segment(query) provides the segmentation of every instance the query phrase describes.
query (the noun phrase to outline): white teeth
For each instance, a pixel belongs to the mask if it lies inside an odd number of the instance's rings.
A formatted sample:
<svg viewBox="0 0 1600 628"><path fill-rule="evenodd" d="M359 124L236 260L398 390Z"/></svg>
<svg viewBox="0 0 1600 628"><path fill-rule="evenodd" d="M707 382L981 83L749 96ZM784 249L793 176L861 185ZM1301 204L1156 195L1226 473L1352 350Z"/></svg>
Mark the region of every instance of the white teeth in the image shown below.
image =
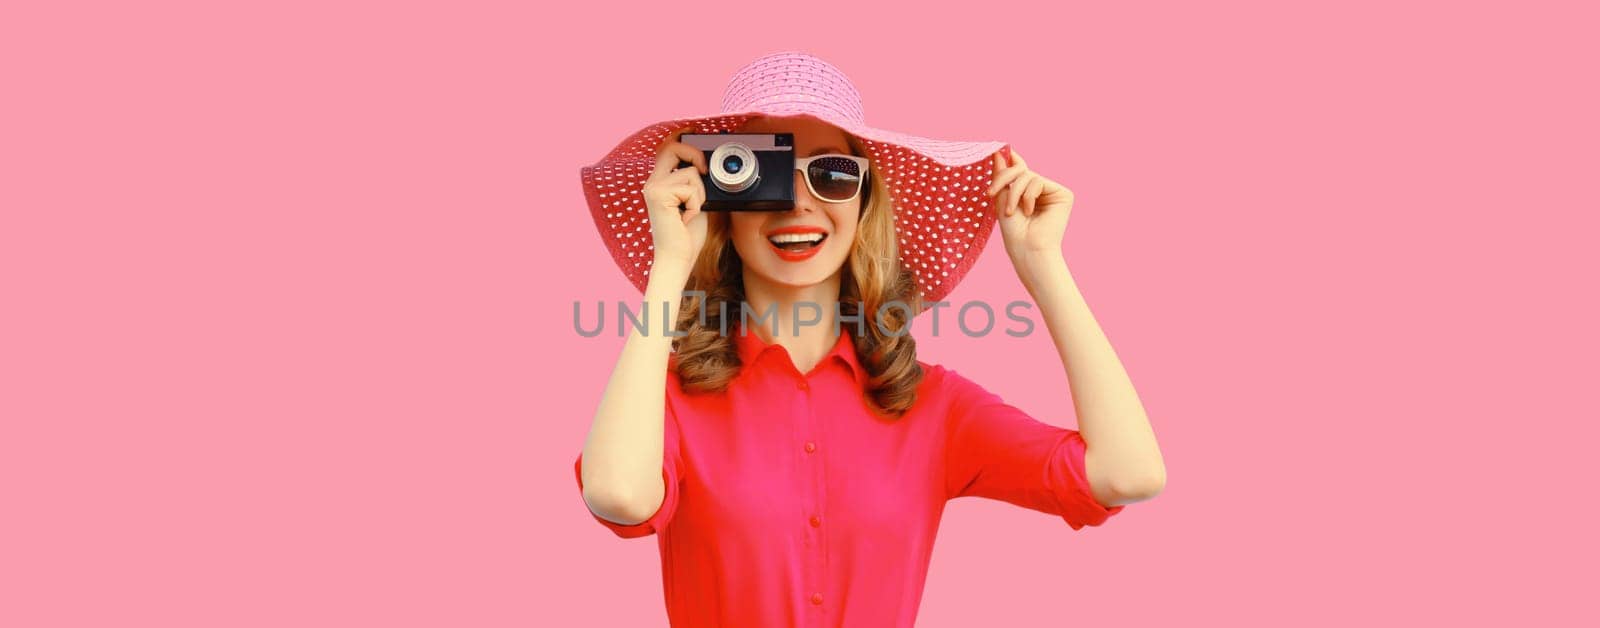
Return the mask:
<svg viewBox="0 0 1600 628"><path fill-rule="evenodd" d="M800 242L815 243L820 242L823 238L823 234L819 233L788 233L786 234L777 234L769 237L769 240L777 244Z"/></svg>

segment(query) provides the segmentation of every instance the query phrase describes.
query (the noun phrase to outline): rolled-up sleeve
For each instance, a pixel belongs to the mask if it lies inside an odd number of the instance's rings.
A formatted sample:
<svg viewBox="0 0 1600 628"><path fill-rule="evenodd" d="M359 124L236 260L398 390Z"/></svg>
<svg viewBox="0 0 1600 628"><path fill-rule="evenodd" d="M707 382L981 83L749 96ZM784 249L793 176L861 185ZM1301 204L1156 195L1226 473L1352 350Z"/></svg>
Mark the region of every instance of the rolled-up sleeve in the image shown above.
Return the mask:
<svg viewBox="0 0 1600 628"><path fill-rule="evenodd" d="M626 525L608 520L589 510L591 516L618 536L624 538L635 538L655 534L666 528L676 510L680 495L682 472L680 450L680 435L676 418L669 398L664 414L662 479L664 484L664 496L660 508L649 518L634 525ZM580 497L583 489L582 472L582 456L581 451L574 466ZM588 510L586 500L583 507Z"/></svg>
<svg viewBox="0 0 1600 628"><path fill-rule="evenodd" d="M946 481L947 497L977 496L995 499L1059 516L1075 530L1100 525L1126 506L1105 507L1095 500L1090 489L1086 468L1086 443L1077 431L1043 423L952 370L942 368L942 389L947 406Z"/></svg>

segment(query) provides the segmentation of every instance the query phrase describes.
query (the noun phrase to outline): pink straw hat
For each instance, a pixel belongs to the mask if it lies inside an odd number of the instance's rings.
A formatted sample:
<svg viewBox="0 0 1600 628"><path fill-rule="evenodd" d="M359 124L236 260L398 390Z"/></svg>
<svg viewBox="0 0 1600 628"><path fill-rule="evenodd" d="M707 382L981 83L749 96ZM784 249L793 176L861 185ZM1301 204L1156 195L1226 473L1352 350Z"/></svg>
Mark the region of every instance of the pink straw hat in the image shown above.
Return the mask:
<svg viewBox="0 0 1600 628"><path fill-rule="evenodd" d="M629 136L597 163L581 168L582 183L591 214L613 259L641 292L646 286L652 257L648 213L640 190L653 170L656 152L670 133L690 126L693 133L732 132L748 120L763 116L813 116L861 139L875 172L889 189L894 211L901 265L913 273L927 302L937 301L948 295L976 260L994 226L995 213L986 191L994 172L993 155L1008 145L1001 142L972 142L931 139L875 128L864 124L860 95L841 70L807 53L788 51L762 56L737 71L727 85L719 114L657 122Z"/></svg>

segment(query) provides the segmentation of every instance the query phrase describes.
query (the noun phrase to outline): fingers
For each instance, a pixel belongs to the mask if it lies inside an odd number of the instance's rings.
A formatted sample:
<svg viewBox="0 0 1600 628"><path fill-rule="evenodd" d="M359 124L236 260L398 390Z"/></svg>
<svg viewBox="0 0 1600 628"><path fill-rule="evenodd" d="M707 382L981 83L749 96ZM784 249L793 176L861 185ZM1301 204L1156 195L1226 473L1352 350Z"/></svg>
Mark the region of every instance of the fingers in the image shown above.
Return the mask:
<svg viewBox="0 0 1600 628"><path fill-rule="evenodd" d="M662 178L663 183L670 185L690 184L699 181L700 171L694 167L683 167L672 170Z"/></svg>
<svg viewBox="0 0 1600 628"><path fill-rule="evenodd" d="M673 142L663 146L661 151L658 155L652 177L660 177L669 174L678 167L680 162L689 162L693 164L692 169L700 173L708 172L704 154L701 150L683 143Z"/></svg>
<svg viewBox="0 0 1600 628"><path fill-rule="evenodd" d="M1010 153L1011 162L1013 166L1018 166L1023 168L1027 168L1026 162L1013 148Z"/></svg>
<svg viewBox="0 0 1600 628"><path fill-rule="evenodd" d="M688 203L688 208L682 215L683 221L686 226L695 226L699 223L704 223L708 214L701 209L702 200L693 200Z"/></svg>
<svg viewBox="0 0 1600 628"><path fill-rule="evenodd" d="M703 185L698 175L698 171L692 167L683 167L671 171L663 175L653 177L644 184L644 189L647 194L653 194L659 197L664 205L669 203L675 208L689 200L697 190L703 191Z"/></svg>
<svg viewBox="0 0 1600 628"><path fill-rule="evenodd" d="M674 132L658 151L655 165L652 174L652 178L665 176L677 168L680 161L692 163L698 172L705 173L708 169L704 154L701 150L678 141L683 133L692 129L685 128Z"/></svg>
<svg viewBox="0 0 1600 628"><path fill-rule="evenodd" d="M706 192L703 184L698 176L693 176L690 183L691 192L686 202L686 206L688 213L685 217L686 222L691 219L700 212L706 199ZM683 169L690 172L695 172L691 169Z"/></svg>
<svg viewBox="0 0 1600 628"><path fill-rule="evenodd" d="M701 209L706 198L705 188L697 170L692 167L684 167L673 171L661 179L658 185L670 198L670 205L675 209L692 213L697 212ZM684 215L685 222L693 215Z"/></svg>
<svg viewBox="0 0 1600 628"><path fill-rule="evenodd" d="M1049 185L1048 180L1030 170L1025 160L1012 149L1008 149L997 152L994 157L995 175L988 189L988 195L995 198L1000 217L1008 217L1014 215L1019 210L1031 218L1037 207L1037 199Z"/></svg>
<svg viewBox="0 0 1600 628"><path fill-rule="evenodd" d="M693 187L686 183L681 183L663 187L662 205L669 210L681 213L688 209L689 202L694 198L695 193Z"/></svg>
<svg viewBox="0 0 1600 628"><path fill-rule="evenodd" d="M1014 214L1021 206L1025 191L1027 187L1037 175L1031 172L1023 170L1020 175L1011 182L1008 187L1008 215Z"/></svg>
<svg viewBox="0 0 1600 628"><path fill-rule="evenodd" d="M705 200L705 191L699 176L709 171L705 156L701 150L678 141L684 133L691 131L693 127L686 127L673 132L659 150L653 171L645 186L657 188L669 196L672 208L689 214L682 216L685 221L692 219L694 213L698 213ZM692 166L678 167L681 162L689 162Z"/></svg>
<svg viewBox="0 0 1600 628"><path fill-rule="evenodd" d="M1022 207L1027 216L1033 216L1036 208L1036 201L1042 192L1045 186L1045 179L1040 176L1034 175L1028 184L1025 191L1022 195Z"/></svg>
<svg viewBox="0 0 1600 628"><path fill-rule="evenodd" d="M1001 216L1008 217L1014 214L1018 208L1022 193L1025 189L1030 173L1019 169L1008 173L1007 181L999 188L999 195L996 201L1001 206Z"/></svg>
<svg viewBox="0 0 1600 628"><path fill-rule="evenodd" d="M679 200L688 211L698 212L705 201L706 195L704 185L700 177L700 171L693 167L685 167L674 171L671 176L676 180L682 180L682 184L685 188L684 192L679 196Z"/></svg>
<svg viewBox="0 0 1600 628"><path fill-rule="evenodd" d="M995 156L996 164L995 176L987 192L988 196L993 196L1015 179L1028 171L1024 168L1003 166L1004 157L998 154Z"/></svg>

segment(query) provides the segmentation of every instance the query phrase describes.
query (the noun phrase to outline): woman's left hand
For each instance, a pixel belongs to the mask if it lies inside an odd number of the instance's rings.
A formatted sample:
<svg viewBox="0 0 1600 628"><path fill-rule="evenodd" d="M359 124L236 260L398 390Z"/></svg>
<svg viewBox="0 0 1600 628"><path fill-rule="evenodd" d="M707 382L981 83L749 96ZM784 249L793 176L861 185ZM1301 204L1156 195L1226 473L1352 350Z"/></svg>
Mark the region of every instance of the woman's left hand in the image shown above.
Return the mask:
<svg viewBox="0 0 1600 628"><path fill-rule="evenodd" d="M1063 235L1074 200L1071 190L1030 170L1020 155L1010 150L1011 163L1007 165L1004 150L995 155L995 174L988 193L995 203L998 224L1008 253L1020 273L1032 271L1026 266L1061 260Z"/></svg>

